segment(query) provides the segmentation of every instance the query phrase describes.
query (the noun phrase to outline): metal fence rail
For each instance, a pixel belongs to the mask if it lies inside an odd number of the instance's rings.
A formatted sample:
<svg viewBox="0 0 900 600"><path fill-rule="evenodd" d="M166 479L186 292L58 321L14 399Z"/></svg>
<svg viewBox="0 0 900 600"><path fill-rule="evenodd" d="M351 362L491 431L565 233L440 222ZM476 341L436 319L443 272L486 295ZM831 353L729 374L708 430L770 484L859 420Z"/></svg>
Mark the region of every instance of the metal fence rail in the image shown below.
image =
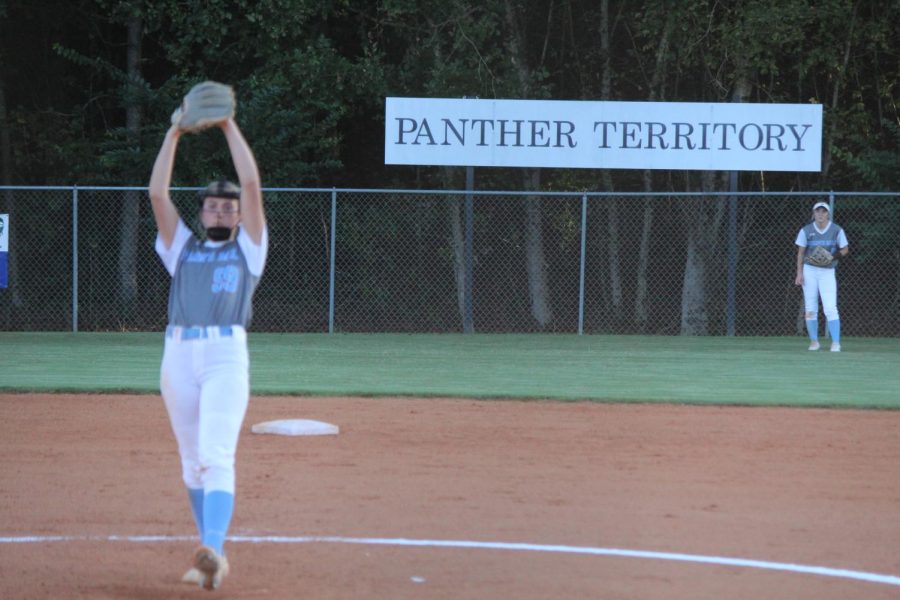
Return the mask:
<svg viewBox="0 0 900 600"><path fill-rule="evenodd" d="M846 228L852 255L839 266L839 307L845 335L900 336L900 193L750 193L728 194L674 193L639 194L471 192L471 228L466 228L466 191L431 190L266 189L265 199L270 231L270 250L266 271L255 298L253 330L293 332L458 332L470 329L479 332L636 333L710 335L789 335L803 332L801 292L794 284L796 231L810 218L813 201L823 197L833 204L835 221ZM0 291L0 330L161 330L165 326L169 278L154 252L155 226L145 187L0 187L0 212L10 213L10 287ZM196 226L195 189L173 189L173 198L190 226ZM471 251L465 240L471 230Z"/></svg>

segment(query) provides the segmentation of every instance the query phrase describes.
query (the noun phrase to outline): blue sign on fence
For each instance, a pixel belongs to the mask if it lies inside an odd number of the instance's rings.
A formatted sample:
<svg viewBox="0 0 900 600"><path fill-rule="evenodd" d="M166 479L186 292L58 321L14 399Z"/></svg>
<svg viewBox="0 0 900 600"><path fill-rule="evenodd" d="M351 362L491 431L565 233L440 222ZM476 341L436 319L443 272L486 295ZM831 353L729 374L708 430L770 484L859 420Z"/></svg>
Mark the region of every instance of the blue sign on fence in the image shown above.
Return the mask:
<svg viewBox="0 0 900 600"><path fill-rule="evenodd" d="M8 288L8 246L9 224L9 214L0 214L0 288Z"/></svg>

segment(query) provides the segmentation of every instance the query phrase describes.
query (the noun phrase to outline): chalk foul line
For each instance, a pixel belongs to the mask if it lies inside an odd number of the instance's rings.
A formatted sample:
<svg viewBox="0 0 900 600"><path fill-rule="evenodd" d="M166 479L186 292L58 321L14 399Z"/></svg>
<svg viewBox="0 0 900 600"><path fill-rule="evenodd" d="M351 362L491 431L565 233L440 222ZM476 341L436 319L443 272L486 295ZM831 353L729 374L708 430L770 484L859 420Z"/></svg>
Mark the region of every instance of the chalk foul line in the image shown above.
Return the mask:
<svg viewBox="0 0 900 600"><path fill-rule="evenodd" d="M237 535L226 538L232 543L268 543L289 544L322 543L444 548L456 548L540 552L664 560L791 572L849 579L900 587L900 576L818 566L739 558L637 550L580 546L456 540L440 540L393 538L370 538L327 536L253 536ZM88 541L145 543L183 541L196 541L196 536L141 536L109 535L105 536L28 536L0 537L0 544L67 542Z"/></svg>

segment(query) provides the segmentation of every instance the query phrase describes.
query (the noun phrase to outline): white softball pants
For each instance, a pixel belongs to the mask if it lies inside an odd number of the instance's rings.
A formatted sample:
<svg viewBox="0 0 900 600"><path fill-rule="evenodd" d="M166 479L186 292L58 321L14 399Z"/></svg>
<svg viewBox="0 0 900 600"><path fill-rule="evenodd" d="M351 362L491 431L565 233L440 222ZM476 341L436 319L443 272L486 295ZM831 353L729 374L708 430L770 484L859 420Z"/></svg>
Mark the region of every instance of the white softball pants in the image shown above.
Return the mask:
<svg viewBox="0 0 900 600"><path fill-rule="evenodd" d="M245 329L233 326L231 336L184 340L167 335L161 369L161 391L180 453L183 479L188 488L235 493L235 456L240 431L249 401L249 363Z"/></svg>
<svg viewBox="0 0 900 600"><path fill-rule="evenodd" d="M803 264L803 286L806 320L816 319L818 314L818 303L821 296L823 311L828 321L832 321L839 318L837 306L837 290L835 269L818 267Z"/></svg>

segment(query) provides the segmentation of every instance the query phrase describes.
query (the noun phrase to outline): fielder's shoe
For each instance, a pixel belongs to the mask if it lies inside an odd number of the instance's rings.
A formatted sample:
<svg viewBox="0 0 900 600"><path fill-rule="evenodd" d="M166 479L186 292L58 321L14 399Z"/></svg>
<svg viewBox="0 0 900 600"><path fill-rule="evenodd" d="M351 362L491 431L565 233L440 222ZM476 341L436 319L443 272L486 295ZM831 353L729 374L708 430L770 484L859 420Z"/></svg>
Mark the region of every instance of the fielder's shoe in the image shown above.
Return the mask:
<svg viewBox="0 0 900 600"><path fill-rule="evenodd" d="M817 351L820 349L820 345L818 341L811 341L811 342L808 349L810 351Z"/></svg>
<svg viewBox="0 0 900 600"><path fill-rule="evenodd" d="M841 348L840 343L832 343L830 350L832 352L840 352Z"/></svg>
<svg viewBox="0 0 900 600"><path fill-rule="evenodd" d="M204 574L195 567L190 567L184 574L181 579L182 584L183 583L194 585L202 585L205 579ZM223 571L224 575L227 575L229 570L227 558L223 555L221 558L224 565Z"/></svg>
<svg viewBox="0 0 900 600"><path fill-rule="evenodd" d="M230 568L227 560L224 555L219 555L211 548L207 546L201 546L195 551L194 560L194 568L200 573L200 579L199 583L204 589L211 590L218 588L224 578L228 575Z"/></svg>

